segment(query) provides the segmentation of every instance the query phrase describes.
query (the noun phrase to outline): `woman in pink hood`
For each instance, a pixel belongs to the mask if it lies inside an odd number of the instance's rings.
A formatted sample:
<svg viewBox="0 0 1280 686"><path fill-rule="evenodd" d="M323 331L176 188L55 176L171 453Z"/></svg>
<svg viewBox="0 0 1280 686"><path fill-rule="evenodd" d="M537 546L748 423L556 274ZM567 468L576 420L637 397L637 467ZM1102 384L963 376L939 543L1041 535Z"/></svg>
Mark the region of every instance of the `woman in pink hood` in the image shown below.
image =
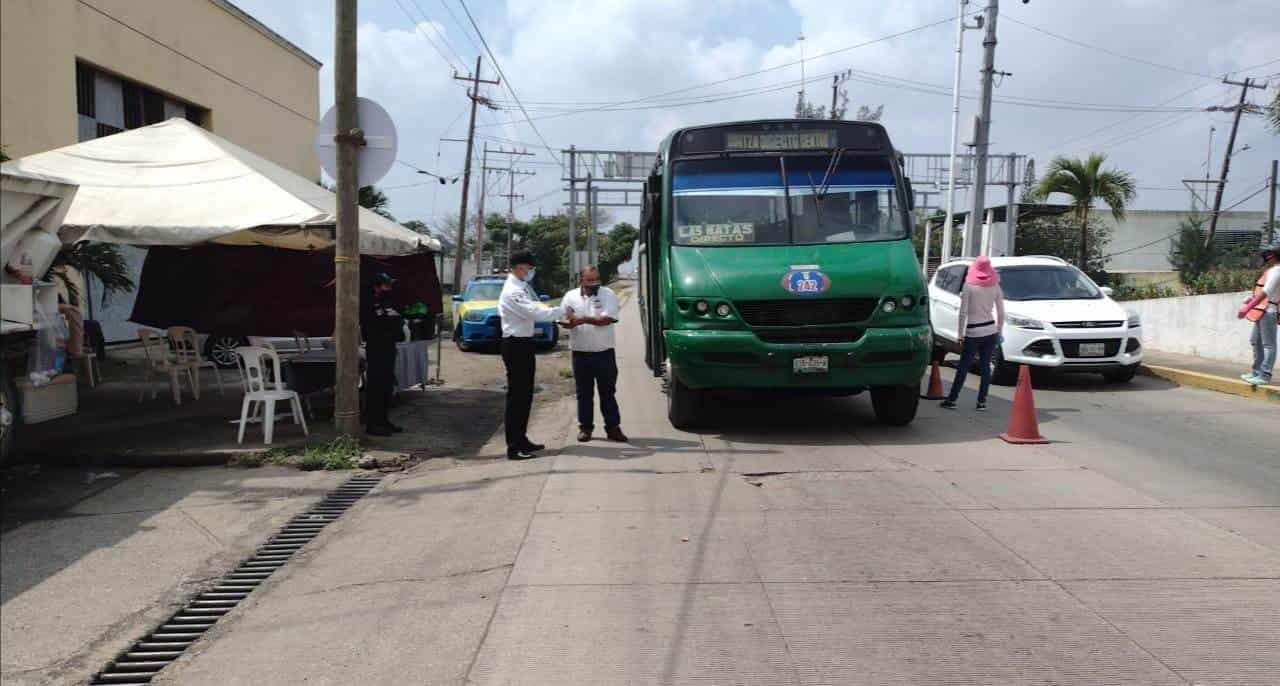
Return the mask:
<svg viewBox="0 0 1280 686"><path fill-rule="evenodd" d="M979 412L985 410L992 370L991 363L995 347L999 344L1005 315L1002 291L999 284L999 276L987 256L981 255L968 267L962 292L959 313L958 332L962 348L961 358L956 368L956 373L948 397L940 404L943 408L954 409L968 372L977 357L981 379L976 408Z"/></svg>

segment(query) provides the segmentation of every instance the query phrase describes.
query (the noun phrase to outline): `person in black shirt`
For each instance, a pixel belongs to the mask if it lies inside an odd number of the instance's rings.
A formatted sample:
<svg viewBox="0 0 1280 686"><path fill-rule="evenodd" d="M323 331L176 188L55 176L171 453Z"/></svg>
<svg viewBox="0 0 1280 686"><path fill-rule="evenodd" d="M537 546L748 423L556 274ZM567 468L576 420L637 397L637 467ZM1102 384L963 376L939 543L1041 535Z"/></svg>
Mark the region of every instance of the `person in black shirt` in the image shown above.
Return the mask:
<svg viewBox="0 0 1280 686"><path fill-rule="evenodd" d="M378 273L374 278L366 298L362 299L361 316L361 326L366 348L366 402L365 413L367 434L377 436L388 436L403 430L389 421L389 410L394 384L394 365L397 351L395 346L403 337L403 319L394 304L394 279L388 273Z"/></svg>

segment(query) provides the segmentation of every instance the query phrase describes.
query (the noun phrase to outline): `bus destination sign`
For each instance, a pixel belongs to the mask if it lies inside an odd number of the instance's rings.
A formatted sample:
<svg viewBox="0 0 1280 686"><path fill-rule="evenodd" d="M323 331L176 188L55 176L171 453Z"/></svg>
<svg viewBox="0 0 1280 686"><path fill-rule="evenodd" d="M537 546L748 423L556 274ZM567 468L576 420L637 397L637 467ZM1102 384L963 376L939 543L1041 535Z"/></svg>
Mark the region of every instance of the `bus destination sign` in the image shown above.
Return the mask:
<svg viewBox="0 0 1280 686"><path fill-rule="evenodd" d="M838 141L836 130L809 130L806 131L749 133L729 132L725 133L725 151L752 151L814 149L834 149Z"/></svg>

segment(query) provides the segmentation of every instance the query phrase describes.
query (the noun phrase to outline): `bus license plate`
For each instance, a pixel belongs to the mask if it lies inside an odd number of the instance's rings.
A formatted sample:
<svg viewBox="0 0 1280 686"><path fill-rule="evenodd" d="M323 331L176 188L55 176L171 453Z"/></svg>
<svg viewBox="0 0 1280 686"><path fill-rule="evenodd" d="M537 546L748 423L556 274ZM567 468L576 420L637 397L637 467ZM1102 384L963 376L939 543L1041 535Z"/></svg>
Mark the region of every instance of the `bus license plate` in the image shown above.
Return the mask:
<svg viewBox="0 0 1280 686"><path fill-rule="evenodd" d="M829 361L827 356L802 356L793 359L793 372L797 374L822 373L828 372L829 368Z"/></svg>
<svg viewBox="0 0 1280 686"><path fill-rule="evenodd" d="M1101 357L1105 356L1105 343L1081 343L1079 346L1079 356L1084 357Z"/></svg>

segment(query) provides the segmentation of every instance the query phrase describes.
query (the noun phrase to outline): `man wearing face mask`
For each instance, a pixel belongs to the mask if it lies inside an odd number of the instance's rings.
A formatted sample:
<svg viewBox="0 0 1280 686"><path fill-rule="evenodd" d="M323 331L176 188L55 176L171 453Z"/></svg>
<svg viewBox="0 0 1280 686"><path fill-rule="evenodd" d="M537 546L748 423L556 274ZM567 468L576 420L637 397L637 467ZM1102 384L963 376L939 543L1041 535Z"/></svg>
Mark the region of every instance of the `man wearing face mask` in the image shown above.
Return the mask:
<svg viewBox="0 0 1280 686"><path fill-rule="evenodd" d="M612 290L602 285L598 268L587 265L580 273L580 287L566 292L561 302L566 310L568 322L564 325L570 329L570 344L578 407L579 429L578 440L583 443L592 439L594 411L593 395L597 386L600 394L600 406L608 439L619 442L628 441L620 427L620 414L615 394L618 371L616 362L614 326L618 320L620 307L618 298Z"/></svg>
<svg viewBox="0 0 1280 686"><path fill-rule="evenodd" d="M499 310L502 332L501 352L507 376L507 392L505 412L505 430L508 458L514 460L530 459L546 446L534 443L526 436L531 407L536 367L534 335L534 323L556 321L564 315L563 306L549 307L541 304L530 286L535 274L535 259L530 252L517 252L510 257L510 271L499 298Z"/></svg>

